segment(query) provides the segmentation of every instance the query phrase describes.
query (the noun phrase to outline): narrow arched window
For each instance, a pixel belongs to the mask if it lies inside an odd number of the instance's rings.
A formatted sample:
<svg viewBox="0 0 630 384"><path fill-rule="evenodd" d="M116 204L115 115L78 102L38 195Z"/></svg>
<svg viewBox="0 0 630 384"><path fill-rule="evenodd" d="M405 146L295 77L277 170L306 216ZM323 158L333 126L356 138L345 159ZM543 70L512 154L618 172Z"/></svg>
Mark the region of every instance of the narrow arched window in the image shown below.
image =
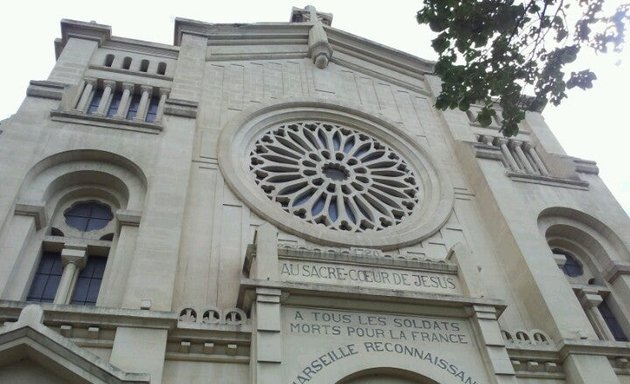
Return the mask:
<svg viewBox="0 0 630 384"><path fill-rule="evenodd" d="M158 64L157 73L159 75L165 75L167 66L165 62L161 62Z"/></svg>
<svg viewBox="0 0 630 384"><path fill-rule="evenodd" d="M107 54L105 58L104 65L107 67L112 67L114 59L114 55L112 54Z"/></svg>
<svg viewBox="0 0 630 384"><path fill-rule="evenodd" d="M149 60L144 59L144 60L141 61L140 70L142 72L147 72L149 67Z"/></svg>
<svg viewBox="0 0 630 384"><path fill-rule="evenodd" d="M125 57L123 61L123 65L122 68L127 70L130 69L131 65L132 59L131 57Z"/></svg>

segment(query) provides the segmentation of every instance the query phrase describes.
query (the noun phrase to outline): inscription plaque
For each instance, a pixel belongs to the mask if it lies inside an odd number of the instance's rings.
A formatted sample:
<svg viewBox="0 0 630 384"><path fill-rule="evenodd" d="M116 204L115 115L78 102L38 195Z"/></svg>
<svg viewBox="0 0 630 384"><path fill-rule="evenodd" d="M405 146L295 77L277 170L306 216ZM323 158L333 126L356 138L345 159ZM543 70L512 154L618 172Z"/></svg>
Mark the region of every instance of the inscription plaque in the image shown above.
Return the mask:
<svg viewBox="0 0 630 384"><path fill-rule="evenodd" d="M380 288L446 294L460 294L461 290L458 278L455 274L441 273L434 272L370 266L318 262L310 261L288 260L280 259L279 264L279 274L282 281L332 284L346 286L359 286L369 288Z"/></svg>

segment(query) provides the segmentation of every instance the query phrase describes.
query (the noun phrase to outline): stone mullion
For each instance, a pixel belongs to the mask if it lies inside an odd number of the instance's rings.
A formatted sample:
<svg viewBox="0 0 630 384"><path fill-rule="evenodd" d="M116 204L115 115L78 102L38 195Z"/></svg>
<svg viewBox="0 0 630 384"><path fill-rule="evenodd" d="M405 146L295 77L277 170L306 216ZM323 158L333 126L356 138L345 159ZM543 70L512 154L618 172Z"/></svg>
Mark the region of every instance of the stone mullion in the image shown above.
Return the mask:
<svg viewBox="0 0 630 384"><path fill-rule="evenodd" d="M130 104L131 93L134 85L130 83L123 83L122 87L123 91L118 109L113 118L122 119L126 117Z"/></svg>
<svg viewBox="0 0 630 384"><path fill-rule="evenodd" d="M83 245L68 245L66 244L62 250L61 256L62 262L64 266L61 278L54 300L54 304L67 304L70 302L78 276L80 270L85 267L87 259L87 246Z"/></svg>
<svg viewBox="0 0 630 384"><path fill-rule="evenodd" d="M540 158L534 146L529 143L524 143L523 146L524 148L534 161L534 162L540 171L542 175L547 176L551 175L550 174L548 170Z"/></svg>
<svg viewBox="0 0 630 384"><path fill-rule="evenodd" d="M111 102L112 97L112 92L116 85L115 81L108 80L103 82L104 88L102 97L95 115L102 116L106 114Z"/></svg>
<svg viewBox="0 0 630 384"><path fill-rule="evenodd" d="M497 137L494 141L495 145L499 146L504 157L509 166L513 171L518 172L522 170L512 155L507 145L509 140L502 138Z"/></svg>
<svg viewBox="0 0 630 384"><path fill-rule="evenodd" d="M162 120L164 113L164 109L166 100L169 94L169 90L168 89L160 88L159 91L160 98L159 101L157 112L154 123L158 123Z"/></svg>
<svg viewBox="0 0 630 384"><path fill-rule="evenodd" d="M78 111L85 113L94 93L94 89L96 85L96 79L85 79L85 85L82 92L78 103L75 109Z"/></svg>
<svg viewBox="0 0 630 384"><path fill-rule="evenodd" d="M527 173L533 174L537 173L531 165L529 160L526 156L521 147L522 142L514 140L510 140L509 145L508 143L508 148L512 149L517 155Z"/></svg>
<svg viewBox="0 0 630 384"><path fill-rule="evenodd" d="M148 110L149 100L153 90L153 88L149 86L141 86L141 99L139 103L138 110L134 120L140 122L145 121L147 110Z"/></svg>

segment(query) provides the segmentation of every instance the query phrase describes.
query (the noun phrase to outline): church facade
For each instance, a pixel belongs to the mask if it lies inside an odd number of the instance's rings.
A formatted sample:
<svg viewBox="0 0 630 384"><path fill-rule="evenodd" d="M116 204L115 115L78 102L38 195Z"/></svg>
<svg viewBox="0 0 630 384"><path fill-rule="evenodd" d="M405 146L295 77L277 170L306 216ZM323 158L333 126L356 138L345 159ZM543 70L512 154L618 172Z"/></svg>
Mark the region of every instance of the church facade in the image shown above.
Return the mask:
<svg viewBox="0 0 630 384"><path fill-rule="evenodd" d="M294 10L288 23L213 24L177 18L172 46L113 36L109 26L70 20L61 21L61 38L55 41L57 60L47 80L31 81L20 110L0 124L0 383L264 383L311 384L410 383L629 384L630 372L630 220L598 176L596 163L566 155L538 112L529 112L515 138L501 136L498 121L485 128L474 121L474 112L439 111L432 107L440 88L431 63L331 27L332 16L309 7Z"/></svg>

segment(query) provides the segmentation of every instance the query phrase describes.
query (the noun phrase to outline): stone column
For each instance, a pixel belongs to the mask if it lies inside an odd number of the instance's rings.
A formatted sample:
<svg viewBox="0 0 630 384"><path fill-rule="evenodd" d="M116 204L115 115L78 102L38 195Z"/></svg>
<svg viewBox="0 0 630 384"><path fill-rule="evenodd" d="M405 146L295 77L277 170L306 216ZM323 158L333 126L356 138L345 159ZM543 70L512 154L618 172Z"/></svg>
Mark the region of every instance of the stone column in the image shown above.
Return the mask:
<svg viewBox="0 0 630 384"><path fill-rule="evenodd" d="M70 301L79 272L79 271L85 267L87 260L87 245L69 244L64 244L61 254L61 257L64 267L59 285L55 296L54 303L57 304L68 304Z"/></svg>
<svg viewBox="0 0 630 384"><path fill-rule="evenodd" d="M139 104L137 113L134 120L138 122L144 122L146 117L146 113L148 108L149 101L154 87L142 85L141 88L141 98Z"/></svg>
<svg viewBox="0 0 630 384"><path fill-rule="evenodd" d="M105 116L110 105L112 92L115 89L116 83L115 81L107 80L103 82L104 88L102 97L96 112L95 115L100 116Z"/></svg>
<svg viewBox="0 0 630 384"><path fill-rule="evenodd" d="M131 83L123 83L122 86L123 91L120 102L119 107L113 118L120 119L125 119L130 105L130 99L131 95L134 85Z"/></svg>
<svg viewBox="0 0 630 384"><path fill-rule="evenodd" d="M588 318L598 336L603 340L609 340L614 341L615 339L599 310L598 307L603 301L603 299L595 289L585 288L578 291L578 298L587 315Z"/></svg>
<svg viewBox="0 0 630 384"><path fill-rule="evenodd" d="M508 148L512 149L517 155L526 171L530 174L534 174L536 173L525 154L521 148L522 142L515 140L510 140L508 144Z"/></svg>
<svg viewBox="0 0 630 384"><path fill-rule="evenodd" d="M85 79L85 85L82 92L78 103L75 109L78 111L85 113L94 93L94 88L96 85L96 79L88 78L90 79Z"/></svg>
<svg viewBox="0 0 630 384"><path fill-rule="evenodd" d="M171 90L164 88L160 88L159 91L160 98L158 106L157 112L154 123L160 123L162 119L164 112L165 103L167 98L168 98L169 92Z"/></svg>
<svg viewBox="0 0 630 384"><path fill-rule="evenodd" d="M524 151L525 150L529 154L534 161L541 174L545 176L550 176L549 172L537 153L536 150L532 144L527 142L523 144Z"/></svg>
<svg viewBox="0 0 630 384"><path fill-rule="evenodd" d="M494 144L499 146L504 157L509 166L513 171L517 172L521 171L520 167L512 155L507 145L508 143L508 139L498 137L494 139Z"/></svg>

